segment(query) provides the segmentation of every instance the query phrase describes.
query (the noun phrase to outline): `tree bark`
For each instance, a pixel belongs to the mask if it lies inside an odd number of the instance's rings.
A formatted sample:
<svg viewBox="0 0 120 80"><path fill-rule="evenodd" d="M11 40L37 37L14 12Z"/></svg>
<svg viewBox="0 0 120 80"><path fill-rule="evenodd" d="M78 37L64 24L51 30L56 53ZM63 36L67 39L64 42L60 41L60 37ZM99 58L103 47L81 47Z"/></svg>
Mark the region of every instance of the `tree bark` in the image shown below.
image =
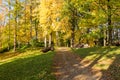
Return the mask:
<svg viewBox="0 0 120 80"><path fill-rule="evenodd" d="M112 28L111 17L112 17L111 13L111 9L110 0L108 0L107 8L108 10L108 21L107 19L108 23L108 29L109 39L108 44L111 45L112 45Z"/></svg>
<svg viewBox="0 0 120 80"><path fill-rule="evenodd" d="M59 34L58 30L57 32L56 30L56 46L60 46Z"/></svg>
<svg viewBox="0 0 120 80"><path fill-rule="evenodd" d="M44 46L46 49L47 45L47 36L45 34L44 42Z"/></svg>
<svg viewBox="0 0 120 80"><path fill-rule="evenodd" d="M52 31L49 36L49 47L51 47L52 39Z"/></svg>
<svg viewBox="0 0 120 80"><path fill-rule="evenodd" d="M26 30L26 25L27 27L26 23L27 25L27 21L26 17L27 19L26 13L26 9L27 1L25 0L25 5L24 3L25 9L25 13L24 14L25 18L24 22L25 20L25 27L24 25L25 29L24 35L26 38L26 33L27 35Z"/></svg>
<svg viewBox="0 0 120 80"><path fill-rule="evenodd" d="M74 43L75 35L74 31L72 31L71 36L71 47L74 47Z"/></svg>
<svg viewBox="0 0 120 80"><path fill-rule="evenodd" d="M17 22L17 17L18 13L16 9L16 13L15 22L14 35L14 53L16 51L17 41L17 25L18 27ZM18 3L18 1L16 0L16 6Z"/></svg>
<svg viewBox="0 0 120 80"><path fill-rule="evenodd" d="M10 50L10 24L11 26L10 18L10 14L11 16L10 12L11 8L11 4L10 0L9 1L9 21L8 32L9 30L8 39L8 50Z"/></svg>
<svg viewBox="0 0 120 80"><path fill-rule="evenodd" d="M30 0L30 37L32 40L32 0Z"/></svg>
<svg viewBox="0 0 120 80"><path fill-rule="evenodd" d="M103 29L104 36L103 39L103 46L106 46L106 31L107 30Z"/></svg>
<svg viewBox="0 0 120 80"><path fill-rule="evenodd" d="M17 18L15 19L15 23L14 36L14 53L16 51L17 41Z"/></svg>
<svg viewBox="0 0 120 80"><path fill-rule="evenodd" d="M38 26L36 20L35 21L35 37L37 41L38 39Z"/></svg>

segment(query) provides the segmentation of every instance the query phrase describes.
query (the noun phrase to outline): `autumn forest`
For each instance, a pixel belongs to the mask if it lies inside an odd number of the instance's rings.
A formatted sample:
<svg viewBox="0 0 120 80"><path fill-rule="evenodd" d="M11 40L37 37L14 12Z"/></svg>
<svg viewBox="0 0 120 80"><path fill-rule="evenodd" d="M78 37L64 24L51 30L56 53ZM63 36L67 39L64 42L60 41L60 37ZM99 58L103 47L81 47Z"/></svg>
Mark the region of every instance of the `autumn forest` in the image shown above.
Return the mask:
<svg viewBox="0 0 120 80"><path fill-rule="evenodd" d="M66 54L66 58L68 56L70 57L73 56L68 50L72 48L72 51L77 53L81 56L80 57L84 56L84 58L81 58L86 60L85 56L89 55L87 54L81 54L84 53L88 53L92 54L88 56L90 56L94 53L98 53L93 55L101 55L101 57L96 60L101 60L104 55L108 55L109 54L105 54L108 53L113 50L117 50L120 45L120 0L0 0L0 68L1 68L3 64L5 64L2 60L7 58L6 55L9 54L12 56L20 55L24 56L29 55L25 52L31 53L30 55L34 54L36 61L32 63L36 62L35 66L39 67L41 65L37 63L37 60L40 61L43 59L48 59L46 63L40 63L43 64L51 65L54 54L54 50L56 49L58 54L60 53L58 48L62 51L64 51L62 53L70 53L69 55ZM5 79L4 79L4 75L1 77L2 74L4 74L4 70L3 72L0 70L0 78L4 80L14 80L16 78L16 80L54 80L54 79L50 77L49 73L43 74L48 76L47 77L43 76L38 78L33 77L33 79L29 76L25 79L21 74L21 77L9 78ZM38 54L41 49L41 52L46 52L50 50L52 51L45 55ZM115 78L111 79L105 79L106 80L118 80L118 76L116 79ZM69 80L68 78L64 79L60 78L57 80ZM60 54L57 60L54 61L60 62L58 60L60 56ZM93 60L93 56L89 58L91 59L89 60ZM25 53L25 55L20 54L18 53L23 53L21 52ZM98 79L89 79L91 80L100 80ZM30 49L34 50L29 52L29 48ZM33 60L32 56L29 60ZM48 72L49 72L50 68L48 68ZM33 52L36 51L36 48L38 52ZM39 58L36 57L37 54ZM27 66L25 67L31 67L29 66L25 65ZM70 80L75 80L71 78ZM66 47L64 48L60 48L61 47ZM114 55L111 52L110 54ZM89 80L87 79L83 79L84 80ZM100 53L104 53L102 54L98 54ZM51 64L47 64L49 62ZM82 79L78 79L78 80L82 80ZM23 61L27 61L27 58L26 60ZM24 69L27 70L28 68ZM43 69L40 70L44 70L44 67ZM112 48L115 47L115 49ZM92 50L97 50L95 51ZM37 74L37 69L36 72Z"/></svg>

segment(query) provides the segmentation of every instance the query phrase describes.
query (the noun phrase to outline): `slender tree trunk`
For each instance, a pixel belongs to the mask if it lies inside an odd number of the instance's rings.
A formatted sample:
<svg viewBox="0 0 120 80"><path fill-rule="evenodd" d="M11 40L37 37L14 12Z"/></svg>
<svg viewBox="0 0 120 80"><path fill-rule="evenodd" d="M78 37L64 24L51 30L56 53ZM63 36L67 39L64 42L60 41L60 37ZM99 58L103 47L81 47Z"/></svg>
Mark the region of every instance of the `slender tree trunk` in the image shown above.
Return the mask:
<svg viewBox="0 0 120 80"><path fill-rule="evenodd" d="M52 31L49 36L49 47L51 47L52 39Z"/></svg>
<svg viewBox="0 0 120 80"><path fill-rule="evenodd" d="M35 35L37 41L38 39L38 26L36 20L35 21Z"/></svg>
<svg viewBox="0 0 120 80"><path fill-rule="evenodd" d="M30 37L32 40L32 0L30 0Z"/></svg>
<svg viewBox="0 0 120 80"><path fill-rule="evenodd" d="M16 9L16 14L15 21L14 34L14 53L16 51L17 41L17 25L18 27L17 21L17 17L18 13ZM18 3L18 1L16 0L16 6Z"/></svg>
<svg viewBox="0 0 120 80"><path fill-rule="evenodd" d="M56 30L56 46L60 46L59 34L58 30L57 32Z"/></svg>
<svg viewBox="0 0 120 80"><path fill-rule="evenodd" d="M102 28L103 32L103 46L106 46L107 39L106 41L107 35L106 26L103 26L103 30Z"/></svg>
<svg viewBox="0 0 120 80"><path fill-rule="evenodd" d="M74 43L75 35L74 31L72 31L71 36L71 47L74 47Z"/></svg>
<svg viewBox="0 0 120 80"><path fill-rule="evenodd" d="M15 19L15 23L14 36L14 53L16 51L17 41L17 18Z"/></svg>
<svg viewBox="0 0 120 80"><path fill-rule="evenodd" d="M27 22L27 21L26 17L27 19L26 14L26 10L27 0L25 0L25 6L24 4L25 8L25 14L24 12L25 16L24 14L25 18L25 21L24 19L25 23L25 27L24 25L25 29L24 35L25 34L24 36L26 37L27 32L26 34L26 28L27 24L26 26Z"/></svg>
<svg viewBox="0 0 120 80"><path fill-rule="evenodd" d="M110 0L108 0L108 6L107 4L108 12L108 29L109 33L108 31L109 37L109 43L108 41L109 45L112 45L112 29L111 16L112 18L111 11L111 5L110 7L111 3L110 5Z"/></svg>
<svg viewBox="0 0 120 80"><path fill-rule="evenodd" d="M47 45L47 36L45 36L44 41L44 46L46 49Z"/></svg>
<svg viewBox="0 0 120 80"><path fill-rule="evenodd" d="M117 37L118 41L119 39L120 30L118 28L117 30Z"/></svg>
<svg viewBox="0 0 120 80"><path fill-rule="evenodd" d="M9 30L8 39L8 50L10 50L10 24L11 26L10 21L9 19L9 23L8 32Z"/></svg>
<svg viewBox="0 0 120 80"><path fill-rule="evenodd" d="M118 29L118 41L120 41L120 29Z"/></svg>
<svg viewBox="0 0 120 80"><path fill-rule="evenodd" d="M11 26L10 17L11 13L10 15L11 5L11 1L9 0L9 21L8 32L9 32L8 37L8 50L10 50L10 24Z"/></svg>
<svg viewBox="0 0 120 80"><path fill-rule="evenodd" d="M106 46L106 31L107 30L103 29L104 36L103 41L103 45Z"/></svg>

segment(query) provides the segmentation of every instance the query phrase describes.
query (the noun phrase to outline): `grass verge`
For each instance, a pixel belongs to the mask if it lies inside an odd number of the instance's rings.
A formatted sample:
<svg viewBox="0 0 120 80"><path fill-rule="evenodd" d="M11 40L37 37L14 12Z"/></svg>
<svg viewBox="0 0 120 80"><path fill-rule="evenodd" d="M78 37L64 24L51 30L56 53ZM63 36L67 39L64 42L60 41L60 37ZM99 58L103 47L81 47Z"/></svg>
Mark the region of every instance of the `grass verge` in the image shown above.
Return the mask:
<svg viewBox="0 0 120 80"><path fill-rule="evenodd" d="M54 52L42 53L38 50L32 50L27 51L23 53L5 53L0 55L0 80L55 80L54 76L51 74L52 64L53 60Z"/></svg>
<svg viewBox="0 0 120 80"><path fill-rule="evenodd" d="M99 47L87 48L73 49L74 52L79 55L81 59L81 63L85 63L83 64L87 66L85 67L89 67L90 69L97 70L101 71L102 75L100 80L119 80L120 78L120 47L116 47L113 46L109 47Z"/></svg>

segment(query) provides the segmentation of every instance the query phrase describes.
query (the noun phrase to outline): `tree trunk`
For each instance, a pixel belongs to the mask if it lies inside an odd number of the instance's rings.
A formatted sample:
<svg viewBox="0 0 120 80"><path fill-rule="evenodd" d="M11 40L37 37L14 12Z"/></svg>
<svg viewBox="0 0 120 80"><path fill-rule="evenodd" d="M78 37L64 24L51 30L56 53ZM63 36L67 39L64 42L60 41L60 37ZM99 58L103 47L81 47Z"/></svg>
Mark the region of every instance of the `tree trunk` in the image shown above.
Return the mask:
<svg viewBox="0 0 120 80"><path fill-rule="evenodd" d="M51 47L52 39L52 31L49 36L49 47Z"/></svg>
<svg viewBox="0 0 120 80"><path fill-rule="evenodd" d="M30 0L30 37L32 40L32 0Z"/></svg>
<svg viewBox="0 0 120 80"><path fill-rule="evenodd" d="M120 33L120 29L117 29L117 36L118 42L120 40L119 37Z"/></svg>
<svg viewBox="0 0 120 80"><path fill-rule="evenodd" d="M14 34L14 53L16 51L17 41L17 17L18 13L16 9L16 14L15 21ZM18 1L16 0L16 6L18 3Z"/></svg>
<svg viewBox="0 0 120 80"><path fill-rule="evenodd" d="M72 31L71 36L71 47L74 47L74 43L75 35L74 31Z"/></svg>
<svg viewBox="0 0 120 80"><path fill-rule="evenodd" d="M46 49L47 45L47 36L45 36L44 41L44 46Z"/></svg>
<svg viewBox="0 0 120 80"><path fill-rule="evenodd" d="M36 20L35 21L35 37L37 41L38 39L38 26Z"/></svg>
<svg viewBox="0 0 120 80"><path fill-rule="evenodd" d="M56 46L60 46L59 34L58 30L57 32L56 30Z"/></svg>
<svg viewBox="0 0 120 80"><path fill-rule="evenodd" d="M24 37L26 37L26 33L27 35L26 30L26 25L27 27L26 23L27 25L27 21L26 17L27 19L26 13L26 9L27 1L25 0L25 5L24 3L25 9L25 13L24 14L25 18L24 22L25 20L25 27L24 25L25 28Z"/></svg>
<svg viewBox="0 0 120 80"><path fill-rule="evenodd" d="M8 50L10 50L10 27L11 23L10 20L10 16L11 4L10 0L9 1L9 21L8 32L9 30L8 39Z"/></svg>
<svg viewBox="0 0 120 80"><path fill-rule="evenodd" d="M112 45L112 29L111 16L112 18L111 11L110 0L108 0L108 6L107 4L108 14L108 29L109 39L108 44L111 45Z"/></svg>
<svg viewBox="0 0 120 80"><path fill-rule="evenodd" d="M119 42L120 38L119 40L120 36L119 38L120 35L120 29L118 29L117 32L117 38Z"/></svg>
<svg viewBox="0 0 120 80"><path fill-rule="evenodd" d="M107 35L106 26L104 26L103 29L103 46L106 46L106 41Z"/></svg>
<svg viewBox="0 0 120 80"><path fill-rule="evenodd" d="M104 35L103 42L103 46L106 46L106 30L103 30Z"/></svg>
<svg viewBox="0 0 120 80"><path fill-rule="evenodd" d="M17 19L15 19L15 23L14 36L14 53L16 51L17 41Z"/></svg>

